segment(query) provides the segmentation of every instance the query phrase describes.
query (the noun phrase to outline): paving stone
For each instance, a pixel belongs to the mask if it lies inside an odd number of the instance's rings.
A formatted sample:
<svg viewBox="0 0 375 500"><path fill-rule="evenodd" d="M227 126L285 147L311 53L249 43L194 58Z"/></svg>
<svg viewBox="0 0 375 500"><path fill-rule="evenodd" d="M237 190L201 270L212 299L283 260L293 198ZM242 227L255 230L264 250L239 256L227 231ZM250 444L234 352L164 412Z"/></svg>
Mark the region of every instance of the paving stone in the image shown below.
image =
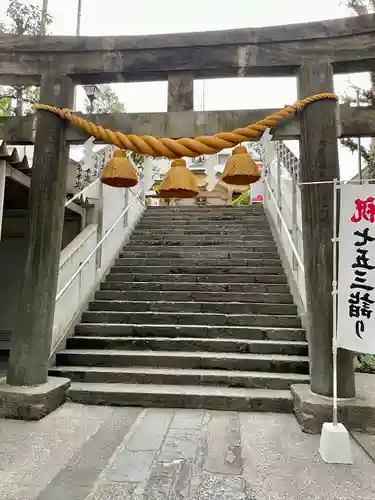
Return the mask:
<svg viewBox="0 0 375 500"><path fill-rule="evenodd" d="M213 412L209 412L211 417L208 427L208 448L204 463L204 469L209 472L216 473L240 475L242 471L241 447L238 415L233 412ZM217 439L217 436L221 436L221 439Z"/></svg>
<svg viewBox="0 0 375 500"><path fill-rule="evenodd" d="M153 467L145 489L145 499L150 500L177 500L188 499L189 497L191 470L191 462L179 459L171 462L158 462Z"/></svg>
<svg viewBox="0 0 375 500"><path fill-rule="evenodd" d="M283 415L263 414L261 419L255 413L239 414L242 442L242 451L244 463L243 476L256 499L299 500L373 500L375 496L375 487L373 479L375 474L375 465L360 447L352 440L352 449L354 461L354 465L332 465L324 463L318 452L320 436L302 433L293 415Z"/></svg>
<svg viewBox="0 0 375 500"><path fill-rule="evenodd" d="M106 473L106 476L109 481L118 482L140 482L144 480L148 477L150 468L155 455L155 451L133 451L125 449L118 453L114 462Z"/></svg>
<svg viewBox="0 0 375 500"><path fill-rule="evenodd" d="M158 450L129 450L129 445L149 439L148 426L152 420L159 426L164 412L159 410L144 411L138 415L139 409L131 409L83 406L69 403L39 422L0 421L0 500L264 500L373 500L375 496L375 464L356 443L351 443L355 462L352 466L330 465L323 462L318 454L319 436L303 434L292 415L179 410L164 410L171 425ZM237 464L231 469L225 460L227 448L241 439L242 468ZM239 436L236 418L240 421L241 436ZM120 441L112 457L108 457ZM104 469L99 473L98 462ZM97 467L95 474L90 473Z"/></svg>
<svg viewBox="0 0 375 500"><path fill-rule="evenodd" d="M137 495L139 500L143 499L143 493L138 491L138 495L137 494L137 485L134 483L115 483L107 481L100 484L97 489L88 496L86 500L118 500L122 499L131 500L137 500Z"/></svg>
<svg viewBox="0 0 375 500"><path fill-rule="evenodd" d="M36 500L85 500L98 476L106 466L109 459L112 455L117 447L122 441L139 414L140 409L130 408L125 411L118 409L114 409L99 428L96 434L92 436L72 458L65 468L62 469L41 493Z"/></svg>
<svg viewBox="0 0 375 500"><path fill-rule="evenodd" d="M75 455L90 438L95 434L111 412L111 408L98 408L68 403L42 420L35 422L0 420L0 500L34 500L50 483L59 472L66 467Z"/></svg>
<svg viewBox="0 0 375 500"><path fill-rule="evenodd" d="M351 433L355 440L369 456L375 463L375 435L368 434L361 432L353 432Z"/></svg>
<svg viewBox="0 0 375 500"><path fill-rule="evenodd" d="M127 449L133 451L155 451L159 449L166 433L170 425L171 420L173 416L173 411L160 409L149 409L144 418L130 439L127 445Z"/></svg>
<svg viewBox="0 0 375 500"><path fill-rule="evenodd" d="M202 478L198 493L198 500L257 500L253 497L249 497L246 490L246 483L244 479L238 476L234 476L222 474L213 474L205 473Z"/></svg>
<svg viewBox="0 0 375 500"><path fill-rule="evenodd" d="M194 429L182 429L171 428L167 434L158 459L159 462L172 462L176 460L193 460L195 456L197 448L198 432Z"/></svg>
<svg viewBox="0 0 375 500"><path fill-rule="evenodd" d="M204 414L204 410L184 410L175 413L172 420L171 425L171 429L189 429L197 431L201 428Z"/></svg>

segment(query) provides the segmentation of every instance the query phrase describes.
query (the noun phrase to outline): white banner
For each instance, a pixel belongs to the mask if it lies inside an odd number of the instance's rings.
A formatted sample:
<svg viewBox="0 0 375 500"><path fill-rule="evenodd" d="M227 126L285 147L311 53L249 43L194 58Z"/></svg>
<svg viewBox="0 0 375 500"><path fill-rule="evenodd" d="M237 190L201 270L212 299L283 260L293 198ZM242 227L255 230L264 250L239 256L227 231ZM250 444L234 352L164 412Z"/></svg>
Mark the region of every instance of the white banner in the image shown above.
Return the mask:
<svg viewBox="0 0 375 500"><path fill-rule="evenodd" d="M340 218L338 256L339 260L338 273L338 307L337 340L339 347L358 352L375 354L375 201L375 185L365 184L360 185L346 184L340 187Z"/></svg>

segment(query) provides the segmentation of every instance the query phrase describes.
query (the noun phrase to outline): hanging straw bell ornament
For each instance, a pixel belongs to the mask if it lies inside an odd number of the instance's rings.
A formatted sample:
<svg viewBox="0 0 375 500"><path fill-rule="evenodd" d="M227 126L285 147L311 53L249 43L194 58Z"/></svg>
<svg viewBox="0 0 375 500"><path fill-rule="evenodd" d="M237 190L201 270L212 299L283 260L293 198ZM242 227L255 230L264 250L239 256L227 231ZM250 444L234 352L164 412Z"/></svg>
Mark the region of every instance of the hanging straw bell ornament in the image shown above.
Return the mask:
<svg viewBox="0 0 375 500"><path fill-rule="evenodd" d="M115 150L112 158L107 163L101 173L100 178L102 183L112 187L127 188L131 188L138 184L139 180L139 177L137 172L130 160L125 155L127 154L122 149Z"/></svg>
<svg viewBox="0 0 375 500"><path fill-rule="evenodd" d="M167 199L172 198L194 198L199 194L199 190L196 177L187 166L185 159L176 159L172 161L171 166L165 175L160 185L159 192L160 197Z"/></svg>
<svg viewBox="0 0 375 500"><path fill-rule="evenodd" d="M221 177L222 181L230 185L245 186L257 182L261 177L260 169L244 146L238 146L233 150L232 155L227 162Z"/></svg>

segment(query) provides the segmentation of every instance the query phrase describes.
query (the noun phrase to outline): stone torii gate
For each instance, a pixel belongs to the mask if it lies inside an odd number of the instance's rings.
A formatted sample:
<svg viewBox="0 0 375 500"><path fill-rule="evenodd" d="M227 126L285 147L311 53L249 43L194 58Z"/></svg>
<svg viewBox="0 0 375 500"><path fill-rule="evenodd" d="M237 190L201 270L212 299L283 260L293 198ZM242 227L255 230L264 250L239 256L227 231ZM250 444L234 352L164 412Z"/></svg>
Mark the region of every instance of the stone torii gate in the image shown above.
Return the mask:
<svg viewBox="0 0 375 500"><path fill-rule="evenodd" d="M158 113L90 116L90 120L112 130L161 137L190 137L232 130L272 114L275 110L254 110L193 112L193 82L200 78L297 76L299 99L316 93L334 92L333 74L374 70L375 65L375 16L370 15L304 24L213 32L121 37L40 37L0 35L0 85L41 85L40 102L64 108L72 108L74 85L119 82L168 81L168 113ZM83 143L87 136L49 112L38 112L35 138L33 116L0 119L0 136L10 144L35 144L34 165L29 200L29 225L24 280L18 308L19 312L12 343L7 381L0 388L0 400L16 401L19 405L33 397L50 401L50 408L62 398L67 381L47 379L64 206L64 194L68 144ZM307 304L307 322L312 393L332 397L332 222L332 185L302 185L302 208ZM337 107L335 101L318 101L304 110L300 118L286 121L272 131L275 139L300 139L301 182L329 181L339 177L337 137L375 136L375 110L371 108L351 108L341 105L337 124ZM338 397L351 398L355 393L352 354L341 350L338 362ZM304 403L296 393L296 406Z"/></svg>

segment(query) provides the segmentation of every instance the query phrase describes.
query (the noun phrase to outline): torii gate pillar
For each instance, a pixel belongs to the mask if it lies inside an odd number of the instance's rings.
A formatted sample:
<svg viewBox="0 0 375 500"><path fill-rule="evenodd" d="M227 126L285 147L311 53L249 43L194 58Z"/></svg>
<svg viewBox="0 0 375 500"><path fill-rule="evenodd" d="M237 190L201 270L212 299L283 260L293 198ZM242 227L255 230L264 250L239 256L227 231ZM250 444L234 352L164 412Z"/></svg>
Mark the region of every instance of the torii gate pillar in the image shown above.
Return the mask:
<svg viewBox="0 0 375 500"><path fill-rule="evenodd" d="M316 396L332 397L333 390L332 343L333 331L332 310L333 248L332 242L333 226L333 183L325 184L301 184L301 195L307 310L307 329L309 349L311 382L309 392ZM320 181L329 181L340 178L338 154L336 103L332 100L321 100L308 107L301 113L300 164L300 183L316 183ZM331 63L322 61L315 63L305 63L300 68L298 76L298 98L301 99L317 93L334 92L333 79L333 69ZM354 374L352 353L340 349L338 357L338 398L351 398L355 396ZM297 417L304 427L309 426L314 412L302 407L301 396L304 389L294 385L295 411Z"/></svg>
<svg viewBox="0 0 375 500"><path fill-rule="evenodd" d="M48 372L53 330L53 319L55 307L62 235L64 220L66 179L69 148L65 140L67 124L56 115L42 111L38 116L31 181L28 205L28 229L26 241L26 255L22 286L18 300L18 310L11 345L7 378L0 380L0 417L34 420L40 419L65 401L65 390L70 386L70 380L48 377ZM67 75L47 74L41 78L40 101L60 107L71 107L73 102L74 84Z"/></svg>

